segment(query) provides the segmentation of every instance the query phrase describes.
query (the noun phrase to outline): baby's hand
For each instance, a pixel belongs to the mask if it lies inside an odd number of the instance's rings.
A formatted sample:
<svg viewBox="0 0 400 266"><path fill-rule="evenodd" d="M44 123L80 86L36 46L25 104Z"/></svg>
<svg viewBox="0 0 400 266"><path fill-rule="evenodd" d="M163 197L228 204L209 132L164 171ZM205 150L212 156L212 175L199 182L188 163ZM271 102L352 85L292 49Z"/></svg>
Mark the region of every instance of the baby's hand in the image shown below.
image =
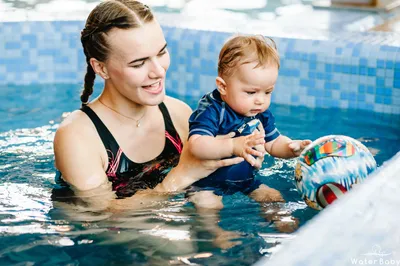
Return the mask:
<svg viewBox="0 0 400 266"><path fill-rule="evenodd" d="M288 143L289 148L290 148L295 156L299 156L306 146L310 144L313 141L309 140L292 140L292 141Z"/></svg>
<svg viewBox="0 0 400 266"><path fill-rule="evenodd" d="M254 133L250 135L238 137L233 139L233 154L237 156L242 157L253 166L257 164L257 161L255 157L259 157L264 156L264 152L253 149L255 146L266 143L264 139L265 135L260 133Z"/></svg>

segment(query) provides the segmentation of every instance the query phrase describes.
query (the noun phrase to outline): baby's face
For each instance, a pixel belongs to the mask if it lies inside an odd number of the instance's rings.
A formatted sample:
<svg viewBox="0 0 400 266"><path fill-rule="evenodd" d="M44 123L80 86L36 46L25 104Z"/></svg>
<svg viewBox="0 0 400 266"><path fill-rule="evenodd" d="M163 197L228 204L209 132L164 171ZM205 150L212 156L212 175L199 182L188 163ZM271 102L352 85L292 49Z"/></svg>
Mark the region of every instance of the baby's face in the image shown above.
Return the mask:
<svg viewBox="0 0 400 266"><path fill-rule="evenodd" d="M223 100L236 112L242 115L250 117L254 116L267 110L270 104L272 92L278 76L278 67L274 64L269 64L255 68L255 67L259 62L256 61L244 64L239 66L237 70L229 77L224 79L226 83L226 91L225 95L222 95Z"/></svg>

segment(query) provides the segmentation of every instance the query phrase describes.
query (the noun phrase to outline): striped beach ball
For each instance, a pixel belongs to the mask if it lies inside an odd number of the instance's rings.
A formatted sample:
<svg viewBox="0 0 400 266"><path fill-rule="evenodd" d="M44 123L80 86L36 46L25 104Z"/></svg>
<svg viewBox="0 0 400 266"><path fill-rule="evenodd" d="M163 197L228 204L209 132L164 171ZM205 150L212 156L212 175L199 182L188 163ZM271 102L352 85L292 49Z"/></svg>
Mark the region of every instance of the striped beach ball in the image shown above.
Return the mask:
<svg viewBox="0 0 400 266"><path fill-rule="evenodd" d="M320 210L326 207L349 190L356 184L363 182L367 177L371 173L376 169L376 162L374 158L367 148L360 142L350 137L338 135L330 135L318 139L308 145L297 159L295 171L295 183L298 191L308 206Z"/></svg>

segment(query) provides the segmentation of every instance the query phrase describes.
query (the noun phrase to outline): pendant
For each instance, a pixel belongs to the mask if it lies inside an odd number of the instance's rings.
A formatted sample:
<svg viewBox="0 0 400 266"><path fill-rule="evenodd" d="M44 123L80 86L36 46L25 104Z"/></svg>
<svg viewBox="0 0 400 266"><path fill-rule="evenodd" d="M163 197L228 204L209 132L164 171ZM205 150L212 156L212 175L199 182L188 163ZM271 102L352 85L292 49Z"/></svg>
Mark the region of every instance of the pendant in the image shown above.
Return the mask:
<svg viewBox="0 0 400 266"><path fill-rule="evenodd" d="M136 122L136 127L140 127L140 120Z"/></svg>

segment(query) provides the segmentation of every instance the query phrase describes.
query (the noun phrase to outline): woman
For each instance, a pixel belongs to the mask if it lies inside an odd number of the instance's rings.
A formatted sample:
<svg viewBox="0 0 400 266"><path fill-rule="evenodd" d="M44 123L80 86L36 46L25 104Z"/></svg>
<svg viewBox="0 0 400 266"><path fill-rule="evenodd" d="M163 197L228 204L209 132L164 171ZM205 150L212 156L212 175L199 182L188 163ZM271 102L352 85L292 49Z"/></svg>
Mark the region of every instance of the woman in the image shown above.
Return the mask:
<svg viewBox="0 0 400 266"><path fill-rule="evenodd" d="M62 177L74 190L79 195L100 195L112 189L118 197L125 200L112 201L113 196L101 198L106 200L104 207L132 207L147 200L154 200L157 194L182 190L201 178L208 175L220 167L242 162L243 158L237 158L222 160L199 161L188 152L185 145L188 133L188 118L192 111L187 105L176 99L165 96L165 77L170 61L166 42L160 26L148 7L139 2L130 0L110 0L101 3L91 12L81 33L81 39L87 63L87 72L85 76L84 89L81 96L82 109L73 112L65 119L56 132L54 143L56 167L62 173ZM89 102L96 74L102 77L105 83L102 93L97 99ZM261 134L248 141L256 142L262 138Z"/></svg>

